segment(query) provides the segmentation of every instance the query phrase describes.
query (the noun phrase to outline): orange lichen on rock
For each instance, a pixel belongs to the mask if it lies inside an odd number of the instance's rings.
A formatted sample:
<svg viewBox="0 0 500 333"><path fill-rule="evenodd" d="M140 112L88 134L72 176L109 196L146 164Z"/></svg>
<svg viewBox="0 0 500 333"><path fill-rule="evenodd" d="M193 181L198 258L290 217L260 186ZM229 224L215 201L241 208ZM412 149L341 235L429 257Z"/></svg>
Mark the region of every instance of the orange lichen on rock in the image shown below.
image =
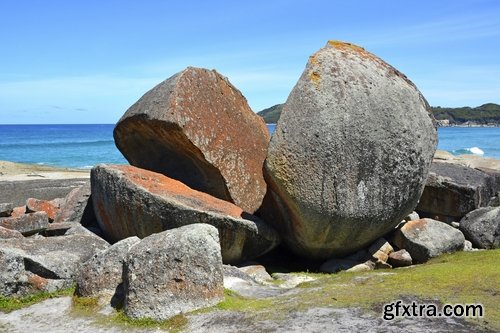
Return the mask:
<svg viewBox="0 0 500 333"><path fill-rule="evenodd" d="M205 193L194 190L178 181L158 173L138 168L131 166L122 165L113 167L124 172L125 177L133 183L142 187L153 194L172 197L186 205L196 209L210 211L225 214L237 218L242 218L243 210L237 206L231 203L214 197Z"/></svg>
<svg viewBox="0 0 500 333"><path fill-rule="evenodd" d="M41 211L46 212L50 222L54 220L56 215L60 208L60 204L58 200L51 200L51 201L35 199L33 198L29 198L26 203L26 211L29 212L37 212Z"/></svg>

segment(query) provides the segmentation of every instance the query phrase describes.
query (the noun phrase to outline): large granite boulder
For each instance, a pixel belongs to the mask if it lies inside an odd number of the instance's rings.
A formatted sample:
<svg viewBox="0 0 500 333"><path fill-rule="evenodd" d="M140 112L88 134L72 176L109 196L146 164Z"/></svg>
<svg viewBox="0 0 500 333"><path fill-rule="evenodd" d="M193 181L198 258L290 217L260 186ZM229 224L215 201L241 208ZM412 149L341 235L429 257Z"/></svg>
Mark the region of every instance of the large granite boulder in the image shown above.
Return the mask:
<svg viewBox="0 0 500 333"><path fill-rule="evenodd" d="M131 248L141 240L136 236L127 238L116 243L104 250L93 255L93 257L81 265L75 277L75 281L77 285L75 291L78 296L89 297L107 297L111 300L119 304L123 296L122 284L123 266L126 257Z"/></svg>
<svg viewBox="0 0 500 333"><path fill-rule="evenodd" d="M394 233L393 239L393 243L401 249L405 249L416 263L422 263L431 258L436 257L444 253L452 253L463 249L465 238L461 231L443 222L431 219L425 218L418 220L410 221L405 224Z"/></svg>
<svg viewBox="0 0 500 333"><path fill-rule="evenodd" d="M132 165L158 172L180 181L192 188L234 203L250 213L255 212L260 206L267 188L261 172L269 140L269 133L262 118L253 113L243 95L224 77L214 70L189 67L156 86L131 106L117 124L114 131L115 142L118 148Z"/></svg>
<svg viewBox="0 0 500 333"><path fill-rule="evenodd" d="M95 236L73 235L72 236L25 238L0 239L0 276L0 293L5 296L26 294L38 290L49 290L53 287L58 288L69 287L80 265L89 259L96 253L107 248L110 244Z"/></svg>
<svg viewBox="0 0 500 333"><path fill-rule="evenodd" d="M181 313L191 311L216 304L223 299L223 272L218 233L215 227L205 224L195 224L152 235L145 238L131 249L125 261L124 268L125 313L132 318L151 318L157 320L164 320Z"/></svg>
<svg viewBox="0 0 500 333"><path fill-rule="evenodd" d="M500 248L500 207L483 207L485 208L480 208L469 213L460 221L460 230L464 233L465 238L471 241L473 246L477 248L488 249Z"/></svg>
<svg viewBox="0 0 500 333"><path fill-rule="evenodd" d="M225 263L232 263L257 257L269 251L278 244L279 238L276 232L257 217L244 213L242 209L226 201L218 199L207 194L192 189L182 183L161 174L131 166L115 165L101 165L92 169L91 173L92 191L92 197L97 218L101 227L110 239L115 241L132 236L145 237L155 233L194 223L206 223L215 226L219 231L223 259Z"/></svg>
<svg viewBox="0 0 500 333"><path fill-rule="evenodd" d="M265 165L265 176L270 188L263 211L268 220L274 223L288 246L299 255L318 259L348 254L366 246L392 229L414 209L422 192L437 141L436 129L427 102L412 82L397 70L364 49L347 43L329 41L326 46L310 57L305 70L287 100L271 141Z"/></svg>
<svg viewBox="0 0 500 333"><path fill-rule="evenodd" d="M417 209L422 217L429 217L446 222L458 221L468 213L480 207L485 207L498 190L500 186L500 173L493 170L479 170L467 167L462 165L435 161L431 166L430 173L428 178Z"/></svg>

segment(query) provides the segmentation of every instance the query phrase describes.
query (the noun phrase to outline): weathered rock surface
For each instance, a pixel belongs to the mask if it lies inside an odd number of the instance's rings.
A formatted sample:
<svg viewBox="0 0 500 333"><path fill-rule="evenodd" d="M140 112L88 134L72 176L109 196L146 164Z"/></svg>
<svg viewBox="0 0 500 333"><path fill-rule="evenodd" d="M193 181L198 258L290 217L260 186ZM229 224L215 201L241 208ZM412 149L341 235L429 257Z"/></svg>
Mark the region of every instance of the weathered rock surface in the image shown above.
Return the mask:
<svg viewBox="0 0 500 333"><path fill-rule="evenodd" d="M18 217L14 217L0 218L0 226L10 229L19 231L26 236L34 234L44 230L48 227L49 221L47 213L43 212L36 212L32 213L24 214Z"/></svg>
<svg viewBox="0 0 500 333"><path fill-rule="evenodd" d="M6 274L0 273L0 290L5 297L14 294L24 295L34 289L43 290L59 287L63 288L69 286L80 264L91 258L95 253L108 247L106 242L97 237L89 236L74 235L57 237L22 238L0 239L0 271Z"/></svg>
<svg viewBox="0 0 500 333"><path fill-rule="evenodd" d="M460 229L465 236L465 238L471 241L473 246L477 248L488 249L500 248L500 207L483 207L485 208L480 208L469 213L460 221Z"/></svg>
<svg viewBox="0 0 500 333"><path fill-rule="evenodd" d="M388 263L394 267L402 267L411 266L413 263L412 258L408 251L407 251L403 249L395 252L392 252L389 256Z"/></svg>
<svg viewBox="0 0 500 333"><path fill-rule="evenodd" d="M243 212L242 209L226 201L221 200L204 193L196 191L177 181L160 174L130 166L108 165L100 165L91 170L92 195L95 211L102 230L113 240L119 240L132 236L145 237L151 234L194 223L206 223L215 226L219 231L223 259L226 264L254 258L265 253L277 245L279 241L278 236L274 230L256 217Z"/></svg>
<svg viewBox="0 0 500 333"><path fill-rule="evenodd" d="M77 222L85 226L92 225L96 220L91 198L90 180L83 185L72 190L64 199L60 206L60 209L55 218L55 222Z"/></svg>
<svg viewBox="0 0 500 333"><path fill-rule="evenodd" d="M82 264L75 277L75 281L77 285L76 292L77 296L90 297L109 297L110 301L114 296L116 304L123 300L123 288L122 284L123 264L128 253L131 248L141 240L135 236L124 239L118 242L101 252L97 253L89 260Z"/></svg>
<svg viewBox="0 0 500 333"><path fill-rule="evenodd" d="M411 256L414 262L421 263L426 261L431 258L436 257L444 253L450 253L462 250L465 239L463 234L457 229L443 222L425 218L419 220L409 221L394 233L393 243L401 249L405 249Z"/></svg>
<svg viewBox="0 0 500 333"><path fill-rule="evenodd" d="M239 267L239 270L253 278L256 281L260 283L265 283L273 280L273 278L269 274L266 269L263 265L255 264L248 264L250 265L246 265Z"/></svg>
<svg viewBox="0 0 500 333"><path fill-rule="evenodd" d="M425 188L417 208L421 215L429 217L446 222L457 221L470 212L480 207L486 206L498 190L500 183L494 171L489 173L457 164L438 162L434 162L431 166L430 174L427 180Z"/></svg>
<svg viewBox="0 0 500 333"><path fill-rule="evenodd" d="M26 212L30 213L35 212L44 212L48 215L49 222L53 222L57 213L58 213L62 200L63 199L57 198L49 201L47 200L41 200L33 198L29 198L26 202Z"/></svg>
<svg viewBox="0 0 500 333"><path fill-rule="evenodd" d="M124 265L125 314L133 318L151 318L157 320L164 320L183 312L187 312L216 304L223 299L223 271L218 232L215 227L205 224L193 224L149 236L131 248Z"/></svg>
<svg viewBox="0 0 500 333"><path fill-rule="evenodd" d="M114 136L117 147L132 165L158 172L180 181L192 188L234 203L250 213L255 212L260 206L266 190L266 185L261 172L269 140L269 133L262 118L253 113L242 94L224 77L214 70L189 67L161 83L148 92L127 111L117 124L114 131Z"/></svg>
<svg viewBox="0 0 500 333"><path fill-rule="evenodd" d="M12 203L0 203L0 217L9 217L11 214L14 208Z"/></svg>
<svg viewBox="0 0 500 333"><path fill-rule="evenodd" d="M383 238L380 238L374 242L368 249L368 252L375 261L379 260L383 262L387 262L389 256L394 250L387 240Z"/></svg>
<svg viewBox="0 0 500 333"><path fill-rule="evenodd" d="M350 44L332 41L310 58L305 70L287 100L271 141L265 165L265 175L271 193L268 197L281 212L281 219L275 215L266 219L274 223L288 246L299 255L319 259L348 254L366 246L392 229L414 209L422 192L437 141L437 135L428 104L412 82L388 64L361 48ZM263 213L269 217L269 209Z"/></svg>
<svg viewBox="0 0 500 333"><path fill-rule="evenodd" d="M17 238L22 238L24 237L19 231L10 229L0 226L0 239Z"/></svg>

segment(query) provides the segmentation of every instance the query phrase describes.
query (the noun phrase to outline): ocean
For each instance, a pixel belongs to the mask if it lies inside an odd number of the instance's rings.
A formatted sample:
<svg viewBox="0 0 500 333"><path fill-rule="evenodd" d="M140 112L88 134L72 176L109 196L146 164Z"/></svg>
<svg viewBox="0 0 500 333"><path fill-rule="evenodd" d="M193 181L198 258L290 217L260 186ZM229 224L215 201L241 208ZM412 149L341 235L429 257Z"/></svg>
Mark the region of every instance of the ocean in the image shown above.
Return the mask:
<svg viewBox="0 0 500 333"><path fill-rule="evenodd" d="M115 124L102 124L100 125L0 125L0 160L60 167L88 169L100 163L123 164L127 162L115 146L112 134ZM438 128L439 143L438 149L445 150L455 154L473 154L500 159L500 127L491 128L477 127L470 128L456 127ZM275 126L271 124L267 126L272 133Z"/></svg>

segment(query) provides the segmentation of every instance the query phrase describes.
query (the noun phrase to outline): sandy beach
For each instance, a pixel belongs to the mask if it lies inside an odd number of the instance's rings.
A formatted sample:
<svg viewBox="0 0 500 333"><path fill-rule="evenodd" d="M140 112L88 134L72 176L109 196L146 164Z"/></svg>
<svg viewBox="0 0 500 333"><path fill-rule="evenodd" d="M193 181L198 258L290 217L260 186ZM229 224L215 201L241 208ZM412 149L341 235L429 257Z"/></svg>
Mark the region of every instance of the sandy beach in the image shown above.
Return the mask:
<svg viewBox="0 0 500 333"><path fill-rule="evenodd" d="M41 179L62 179L85 178L90 178L90 170L59 168L41 165L17 163L6 161L0 161L0 181L15 181Z"/></svg>

